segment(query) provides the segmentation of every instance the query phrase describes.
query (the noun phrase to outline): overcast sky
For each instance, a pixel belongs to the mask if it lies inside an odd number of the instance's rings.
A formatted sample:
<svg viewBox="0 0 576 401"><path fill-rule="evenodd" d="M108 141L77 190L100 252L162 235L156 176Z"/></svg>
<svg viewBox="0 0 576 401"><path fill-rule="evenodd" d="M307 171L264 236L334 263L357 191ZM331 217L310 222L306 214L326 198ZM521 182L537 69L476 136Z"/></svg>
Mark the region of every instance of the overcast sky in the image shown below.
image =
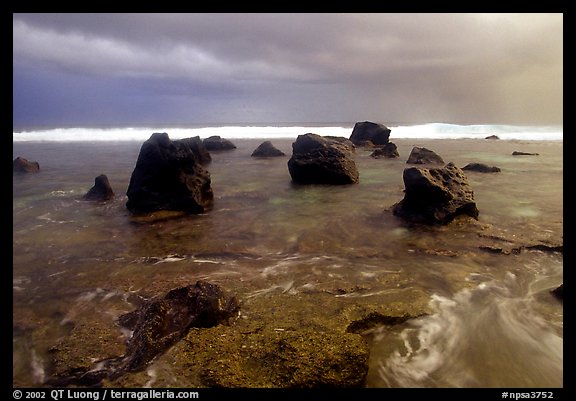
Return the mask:
<svg viewBox="0 0 576 401"><path fill-rule="evenodd" d="M558 14L72 14L13 14L13 120L15 127L26 125L78 126L99 124L112 125L297 122L351 122L368 120L380 122L427 122L537 124L563 124L563 15Z"/></svg>

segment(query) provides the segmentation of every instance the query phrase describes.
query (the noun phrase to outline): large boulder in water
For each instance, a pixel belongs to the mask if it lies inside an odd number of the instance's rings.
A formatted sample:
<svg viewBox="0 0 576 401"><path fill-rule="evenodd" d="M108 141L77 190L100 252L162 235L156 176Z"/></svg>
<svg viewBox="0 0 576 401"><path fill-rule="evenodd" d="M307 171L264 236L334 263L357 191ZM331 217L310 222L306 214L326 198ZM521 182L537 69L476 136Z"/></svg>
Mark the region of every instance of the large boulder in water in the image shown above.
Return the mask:
<svg viewBox="0 0 576 401"><path fill-rule="evenodd" d="M36 173L40 171L39 163L35 161L29 161L22 157L18 156L17 158L13 160L13 172L22 173Z"/></svg>
<svg viewBox="0 0 576 401"><path fill-rule="evenodd" d="M108 179L106 175L102 174L95 178L95 184L83 197L84 200L95 201L101 202L106 201L114 197L114 193L112 189Z"/></svg>
<svg viewBox="0 0 576 401"><path fill-rule="evenodd" d="M128 200L126 206L133 213L147 213L159 210L173 210L196 214L205 212L212 207L214 198L211 186L210 173L201 166L191 146L192 141L186 139L171 141L167 133L155 133L142 145L136 165L132 174L127 192Z"/></svg>
<svg viewBox="0 0 576 401"><path fill-rule="evenodd" d="M308 133L303 135L299 135L296 141L292 144L293 154L288 163L289 172L292 178L293 182L300 184L329 184L336 185L358 183L359 179L359 174L354 161L352 157L353 149L347 142L324 137L312 133Z"/></svg>
<svg viewBox="0 0 576 401"><path fill-rule="evenodd" d="M391 130L384 125L368 121L357 122L353 129L350 139L355 145L363 146L384 145L388 143Z"/></svg>
<svg viewBox="0 0 576 401"><path fill-rule="evenodd" d="M233 144L230 140L222 138L219 136L212 136L203 140L204 144L206 148L210 151L229 150L236 149L236 145Z"/></svg>
<svg viewBox="0 0 576 401"><path fill-rule="evenodd" d="M433 151L423 147L413 147L413 148L406 163L411 164L444 164L443 159L437 154Z"/></svg>
<svg viewBox="0 0 576 401"><path fill-rule="evenodd" d="M412 167L404 170L403 177L405 188L405 195L403 200L393 206L393 213L398 216L410 222L429 224L447 224L459 215L467 215L477 220L479 213L474 200L473 192L463 171L452 163L440 168L432 168Z"/></svg>
<svg viewBox="0 0 576 401"><path fill-rule="evenodd" d="M265 141L256 148L251 155L253 157L274 157L285 156L285 153L278 149L269 141Z"/></svg>

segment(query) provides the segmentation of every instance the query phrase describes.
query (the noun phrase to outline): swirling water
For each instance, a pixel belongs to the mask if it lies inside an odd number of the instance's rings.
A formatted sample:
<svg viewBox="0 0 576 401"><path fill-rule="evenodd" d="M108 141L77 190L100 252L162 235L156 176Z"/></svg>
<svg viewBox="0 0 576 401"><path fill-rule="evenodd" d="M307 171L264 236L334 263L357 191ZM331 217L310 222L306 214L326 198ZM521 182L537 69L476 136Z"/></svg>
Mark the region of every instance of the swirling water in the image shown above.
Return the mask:
<svg viewBox="0 0 576 401"><path fill-rule="evenodd" d="M389 294L416 289L427 294L430 314L392 327L376 327L364 333L372 349L367 387L561 387L563 383L563 306L548 293L563 281L562 254L532 250L506 255L481 251L480 245L562 244L563 216L562 141L489 141L481 139L396 139L401 158L393 160L372 159L366 150L357 150L354 156L360 172L360 184L342 187L292 185L286 164L293 139L273 139L273 143L288 155L281 159L253 159L250 154L263 139L236 139L236 151L214 153L209 169L216 199L214 209L203 215L143 224L134 222L125 208L127 186L142 142L137 141L57 142L14 142L13 155L40 162L40 174L13 176L13 213L14 385L31 386L41 384L50 368L50 348L91 316L113 317L132 309L137 300L201 278L216 280L248 300L272 296L295 300L309 296L310 289L330 290L336 302L384 301ZM500 166L501 174L467 173L481 214L478 222L419 229L406 226L389 212L389 207L403 198L402 172L412 146L424 146L460 166L473 161ZM100 205L79 200L99 174L107 174L117 198ZM540 153L537 157L511 157L512 150Z"/></svg>

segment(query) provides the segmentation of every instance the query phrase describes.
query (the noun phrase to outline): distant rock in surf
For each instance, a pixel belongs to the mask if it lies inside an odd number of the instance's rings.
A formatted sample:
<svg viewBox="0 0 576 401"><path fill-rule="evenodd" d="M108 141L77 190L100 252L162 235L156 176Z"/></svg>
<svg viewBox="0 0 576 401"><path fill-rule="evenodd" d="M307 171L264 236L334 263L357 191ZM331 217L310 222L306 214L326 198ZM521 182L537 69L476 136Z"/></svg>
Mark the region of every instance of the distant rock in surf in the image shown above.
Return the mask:
<svg viewBox="0 0 576 401"><path fill-rule="evenodd" d="M518 151L513 151L512 155L514 156L523 155L540 155L537 153L530 153Z"/></svg>
<svg viewBox="0 0 576 401"><path fill-rule="evenodd" d="M375 150L370 154L370 156L377 159L382 157L387 158L396 158L400 157L398 152L397 147L394 143L390 142L389 142L382 147Z"/></svg>
<svg viewBox="0 0 576 401"><path fill-rule="evenodd" d="M357 122L353 129L350 139L354 145L365 146L384 145L388 143L391 130L384 125L368 121Z"/></svg>
<svg viewBox="0 0 576 401"><path fill-rule="evenodd" d="M95 182L93 187L84 195L82 199L85 200L101 202L109 200L114 197L114 193L112 189L108 179L106 175L102 174L95 178Z"/></svg>
<svg viewBox="0 0 576 401"><path fill-rule="evenodd" d="M22 173L36 173L40 171L39 163L35 161L29 161L22 157L18 156L17 158L13 160L13 172Z"/></svg>
<svg viewBox="0 0 576 401"><path fill-rule="evenodd" d="M479 213L474 200L473 192L463 171L452 163L448 163L445 167L437 168L430 168L412 167L404 170L403 177L405 188L405 196L401 201L393 206L393 213L409 222L429 224L447 224L459 215L467 215L477 220Z"/></svg>
<svg viewBox="0 0 576 401"><path fill-rule="evenodd" d="M236 145L233 144L230 140L222 138L219 136L212 136L203 140L204 144L206 148L210 151L229 150L236 149Z"/></svg>
<svg viewBox="0 0 576 401"><path fill-rule="evenodd" d="M423 147L413 147L413 148L406 163L411 164L444 164L443 159L437 154L433 151Z"/></svg>
<svg viewBox="0 0 576 401"><path fill-rule="evenodd" d="M485 164L481 163L470 163L465 166L461 169L464 170L473 171L485 173L492 173L499 172L502 170L501 169L495 166L489 166Z"/></svg>
<svg viewBox="0 0 576 401"><path fill-rule="evenodd" d="M494 140L499 140L500 138L496 135L491 135L486 137L485 138L485 139Z"/></svg>
<svg viewBox="0 0 576 401"><path fill-rule="evenodd" d="M285 153L278 149L269 141L265 141L256 148L251 155L253 157L274 157L285 156Z"/></svg>
<svg viewBox="0 0 576 401"><path fill-rule="evenodd" d="M214 198L211 186L211 180L209 172L203 168L197 158L191 145L196 142L188 139L171 141L167 133L154 133L141 147L137 162L131 177L127 192L128 200L126 207L133 213L147 213L159 210L165 210L182 211L195 214L202 213L212 208Z"/></svg>
<svg viewBox="0 0 576 401"><path fill-rule="evenodd" d="M292 144L293 152L292 156L288 162L288 169L294 183L301 184L325 184L338 185L358 183L359 179L359 174L355 163L352 157L354 148L345 141L324 137L312 133L308 133L303 135L299 135L294 143Z"/></svg>

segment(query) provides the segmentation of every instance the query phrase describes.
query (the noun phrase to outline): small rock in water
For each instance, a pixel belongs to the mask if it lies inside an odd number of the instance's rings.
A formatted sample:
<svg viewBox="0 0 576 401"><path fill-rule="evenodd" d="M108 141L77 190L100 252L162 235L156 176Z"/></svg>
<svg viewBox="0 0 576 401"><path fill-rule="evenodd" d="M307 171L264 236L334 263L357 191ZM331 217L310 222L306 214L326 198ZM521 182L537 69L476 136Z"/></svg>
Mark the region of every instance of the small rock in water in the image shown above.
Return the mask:
<svg viewBox="0 0 576 401"><path fill-rule="evenodd" d="M96 201L101 202L106 201L114 197L114 193L112 189L108 179L106 175L102 174L95 178L95 184L83 197L84 200Z"/></svg>
<svg viewBox="0 0 576 401"><path fill-rule="evenodd" d="M22 173L36 173L40 171L39 163L35 161L30 161L20 156L13 160L13 172Z"/></svg>

